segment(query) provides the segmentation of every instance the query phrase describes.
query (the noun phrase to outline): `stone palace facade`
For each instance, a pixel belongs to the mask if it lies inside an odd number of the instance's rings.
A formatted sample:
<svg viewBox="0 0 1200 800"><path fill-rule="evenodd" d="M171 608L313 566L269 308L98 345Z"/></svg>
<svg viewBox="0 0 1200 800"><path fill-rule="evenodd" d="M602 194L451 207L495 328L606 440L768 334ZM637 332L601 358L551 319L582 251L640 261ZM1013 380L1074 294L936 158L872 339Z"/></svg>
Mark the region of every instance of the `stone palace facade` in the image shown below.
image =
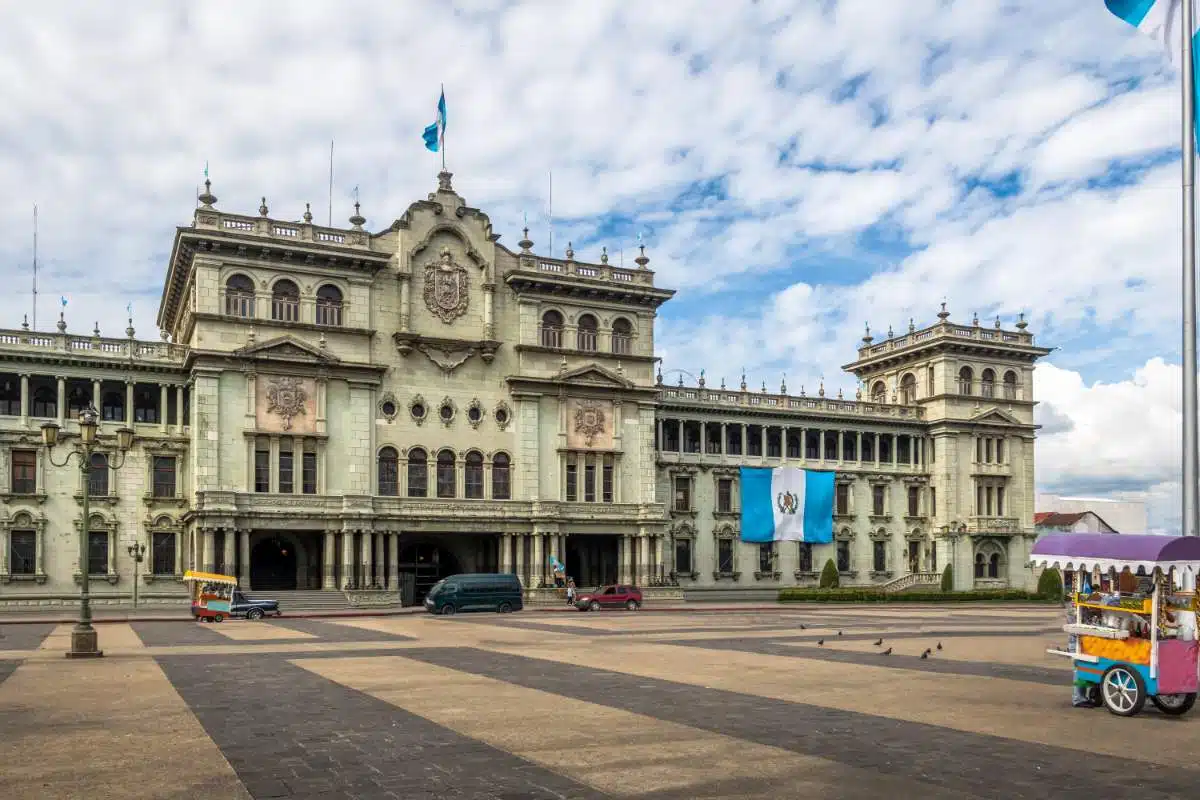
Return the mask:
<svg viewBox="0 0 1200 800"><path fill-rule="evenodd" d="M368 232L357 205L346 229L272 219L264 200L257 216L223 213L207 182L192 223L175 234L158 316L161 341L70 332L61 314L56 331L0 330L0 606L71 602L81 581L80 537L86 530L89 583L98 602L131 596L135 577L130 545L145 544L138 593L149 602L178 602L185 568L231 573L255 591L323 590L416 601L438 578L458 571L512 571L531 588L547 585L552 554L582 586L614 581L697 589L813 585L824 561L834 559L848 584L926 583L952 560L959 588L1029 584L1026 558L1033 533L1033 364L1046 353L1024 329L952 325L944 311L933 326L864 345L849 366L867 393L852 399L736 389L663 385L654 348L655 313L674 293L657 286L643 250L631 268L535 255L527 233L514 252L500 244L486 214L465 204L443 171L437 189L382 232ZM838 471L835 545L751 546L738 542L738 467L784 464ZM40 442L43 422L63 426L56 459L78 439L77 413L91 403L101 413L100 443L86 487L78 469L52 466ZM114 431L127 424L136 431L134 446L122 463ZM90 520L80 518L82 493L90 495Z"/></svg>

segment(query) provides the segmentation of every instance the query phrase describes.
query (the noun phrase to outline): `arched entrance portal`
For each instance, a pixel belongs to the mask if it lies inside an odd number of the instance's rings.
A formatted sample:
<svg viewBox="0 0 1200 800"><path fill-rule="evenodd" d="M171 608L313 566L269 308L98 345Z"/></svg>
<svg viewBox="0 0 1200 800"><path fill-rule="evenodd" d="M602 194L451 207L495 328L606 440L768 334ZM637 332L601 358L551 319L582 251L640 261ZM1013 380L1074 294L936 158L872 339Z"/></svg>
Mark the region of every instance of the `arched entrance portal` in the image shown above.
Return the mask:
<svg viewBox="0 0 1200 800"><path fill-rule="evenodd" d="M282 538L272 537L263 540L254 545L251 552L250 569L251 589L256 591L289 590L297 590L297 553L294 544Z"/></svg>
<svg viewBox="0 0 1200 800"><path fill-rule="evenodd" d="M402 600L407 603L420 604L431 587L439 580L462 571L458 560L452 552L435 544L420 542L414 542L401 547L399 554L399 566ZM402 596L409 591L413 592L411 598Z"/></svg>

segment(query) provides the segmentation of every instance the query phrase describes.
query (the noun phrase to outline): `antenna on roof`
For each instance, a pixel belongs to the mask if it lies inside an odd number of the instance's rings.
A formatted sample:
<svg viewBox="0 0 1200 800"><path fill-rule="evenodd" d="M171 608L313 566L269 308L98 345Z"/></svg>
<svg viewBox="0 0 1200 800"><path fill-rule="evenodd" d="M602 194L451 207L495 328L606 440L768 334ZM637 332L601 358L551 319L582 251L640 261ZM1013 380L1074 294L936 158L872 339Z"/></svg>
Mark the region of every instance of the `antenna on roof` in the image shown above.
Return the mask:
<svg viewBox="0 0 1200 800"><path fill-rule="evenodd" d="M549 188L548 207L549 229L549 253L550 257L554 258L553 241L553 224L552 201L552 168L549 172Z"/></svg>
<svg viewBox="0 0 1200 800"><path fill-rule="evenodd" d="M33 303L32 318L33 330L37 331L37 306L38 284L37 280L38 272L37 254L38 238L38 209L35 203L33 209L33 273L32 296Z"/></svg>
<svg viewBox="0 0 1200 800"><path fill-rule="evenodd" d="M332 205L333 183L333 170L334 148L334 140L331 138L330 155L329 178L329 188L328 227L332 227Z"/></svg>

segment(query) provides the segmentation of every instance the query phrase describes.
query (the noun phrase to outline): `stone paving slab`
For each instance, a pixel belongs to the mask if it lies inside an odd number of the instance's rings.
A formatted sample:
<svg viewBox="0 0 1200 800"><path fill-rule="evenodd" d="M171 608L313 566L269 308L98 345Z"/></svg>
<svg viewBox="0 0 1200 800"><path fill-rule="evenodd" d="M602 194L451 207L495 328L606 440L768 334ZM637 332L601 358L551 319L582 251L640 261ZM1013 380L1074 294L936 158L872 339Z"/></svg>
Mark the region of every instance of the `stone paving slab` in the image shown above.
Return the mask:
<svg viewBox="0 0 1200 800"><path fill-rule="evenodd" d="M258 624L264 624L280 629L309 635L322 642L334 642L343 643L397 640L401 641L412 640L412 637L397 633L388 633L376 630L369 630L349 625L344 625L332 620L302 619L289 618L281 620L262 621Z"/></svg>
<svg viewBox="0 0 1200 800"><path fill-rule="evenodd" d="M1100 797L1176 798L1194 790L1200 772L1159 766L1114 756L1093 754L966 731L732 692L710 687L698 692L695 686L585 666L552 663L515 655L465 649L406 650L405 657L566 697L570 697L744 740L786 749L974 796L991 798ZM1020 765L1020 769L996 770L996 764ZM1085 710L1091 721L1104 712ZM743 681L751 684L755 678L745 674ZM911 791L894 796L919 796Z"/></svg>
<svg viewBox="0 0 1200 800"><path fill-rule="evenodd" d="M278 659L267 662L243 657L160 659L164 669L212 739L218 744L254 798L400 798L414 800L525 798L529 800L601 800L605 795L570 779L435 724L403 710ZM254 674L254 680L230 680L238 674Z"/></svg>
<svg viewBox="0 0 1200 800"><path fill-rule="evenodd" d="M163 622L134 622L130 625L146 646L206 645L227 644L229 639L212 630L217 623L181 622ZM103 629L100 629L101 639L103 641Z"/></svg>
<svg viewBox="0 0 1200 800"><path fill-rule="evenodd" d="M7 625L0 625L0 650L12 650L16 651L35 650L40 647L44 639L52 633L56 627L56 623L35 623L37 624Z"/></svg>

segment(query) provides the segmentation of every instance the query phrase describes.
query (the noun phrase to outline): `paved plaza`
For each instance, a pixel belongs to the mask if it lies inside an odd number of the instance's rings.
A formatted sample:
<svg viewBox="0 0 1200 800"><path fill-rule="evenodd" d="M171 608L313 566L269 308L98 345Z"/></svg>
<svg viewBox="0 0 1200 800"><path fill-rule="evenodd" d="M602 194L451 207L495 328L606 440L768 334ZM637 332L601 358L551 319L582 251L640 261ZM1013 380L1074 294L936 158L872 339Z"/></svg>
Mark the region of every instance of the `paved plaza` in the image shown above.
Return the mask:
<svg viewBox="0 0 1200 800"><path fill-rule="evenodd" d="M1174 720L1152 710L1125 720L1098 709L1071 709L1068 665L1043 651L1062 644L1059 610L1045 607L819 607L735 611L560 613L277 620L206 625L190 622L111 623L99 627L105 659L83 663L64 659L70 625L0 623L0 752L7 798L99 798L663 798L1140 798L1194 797L1200 781L1200 713Z"/></svg>

